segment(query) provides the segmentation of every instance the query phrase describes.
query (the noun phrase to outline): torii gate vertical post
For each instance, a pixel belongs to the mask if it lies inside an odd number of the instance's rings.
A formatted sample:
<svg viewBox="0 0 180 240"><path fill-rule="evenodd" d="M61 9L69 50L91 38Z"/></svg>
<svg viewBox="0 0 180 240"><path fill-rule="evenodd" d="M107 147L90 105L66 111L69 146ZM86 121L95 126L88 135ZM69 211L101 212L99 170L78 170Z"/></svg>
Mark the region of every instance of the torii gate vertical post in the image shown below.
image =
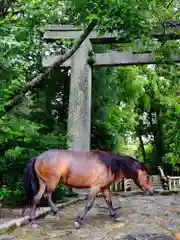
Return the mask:
<svg viewBox="0 0 180 240"><path fill-rule="evenodd" d="M88 54L92 47L89 39L85 39L80 47L71 58L71 69L70 88L69 99L68 122L68 136L71 139L67 141L70 149L77 151L90 151L91 122L91 98L92 72L91 68L88 63Z"/></svg>

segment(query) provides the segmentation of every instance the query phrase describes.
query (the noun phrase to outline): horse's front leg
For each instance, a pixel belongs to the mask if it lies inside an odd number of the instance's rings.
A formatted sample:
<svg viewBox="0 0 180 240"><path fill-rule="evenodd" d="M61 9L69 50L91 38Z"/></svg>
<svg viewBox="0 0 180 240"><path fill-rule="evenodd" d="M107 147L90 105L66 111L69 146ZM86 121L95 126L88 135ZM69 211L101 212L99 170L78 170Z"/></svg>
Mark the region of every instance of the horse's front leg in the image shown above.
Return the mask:
<svg viewBox="0 0 180 240"><path fill-rule="evenodd" d="M85 217L89 210L91 209L97 194L100 191L100 187L92 187L88 195L88 198L87 203L83 212L76 217L75 226L78 230L80 228Z"/></svg>
<svg viewBox="0 0 180 240"><path fill-rule="evenodd" d="M113 208L110 189L108 186L108 188L102 189L102 193L105 200L109 209L110 213L110 215L114 221L120 221L119 217L118 217L114 208Z"/></svg>

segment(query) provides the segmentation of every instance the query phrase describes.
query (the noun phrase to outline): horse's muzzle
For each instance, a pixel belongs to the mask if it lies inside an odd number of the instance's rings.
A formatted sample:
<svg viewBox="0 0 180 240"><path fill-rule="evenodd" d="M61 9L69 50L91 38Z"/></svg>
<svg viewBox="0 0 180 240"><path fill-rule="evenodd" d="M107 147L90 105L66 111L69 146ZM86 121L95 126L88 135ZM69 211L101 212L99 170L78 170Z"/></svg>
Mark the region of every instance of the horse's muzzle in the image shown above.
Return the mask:
<svg viewBox="0 0 180 240"><path fill-rule="evenodd" d="M151 188L147 190L146 189L146 194L151 196L154 195L154 190L155 189Z"/></svg>

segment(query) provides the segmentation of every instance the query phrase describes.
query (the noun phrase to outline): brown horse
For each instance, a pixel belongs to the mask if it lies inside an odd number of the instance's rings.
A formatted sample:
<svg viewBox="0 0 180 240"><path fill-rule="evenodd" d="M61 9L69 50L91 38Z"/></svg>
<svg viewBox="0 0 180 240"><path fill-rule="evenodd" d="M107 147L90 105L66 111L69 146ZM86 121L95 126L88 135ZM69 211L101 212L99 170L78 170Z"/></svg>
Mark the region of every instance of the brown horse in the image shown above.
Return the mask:
<svg viewBox="0 0 180 240"><path fill-rule="evenodd" d="M152 195L154 191L147 170L144 165L133 158L129 156L117 155L98 150L94 150L87 152L78 152L70 150L59 150L57 149L53 150L49 150L36 157L31 159L24 170L24 186L27 199L32 203L32 206L30 216L31 224L36 227L35 216L36 207L42 197L45 196L52 210L57 217L61 214L58 209L52 201L51 196L57 185L58 184L63 184L75 188L90 188L87 203L83 212L77 216L75 223L76 228L80 228L81 225L85 216L92 206L97 194L101 191L108 206L110 213L110 215L114 221L118 220L115 210L112 205L110 190L110 185L115 181L119 181L125 178L130 178L145 192Z"/></svg>

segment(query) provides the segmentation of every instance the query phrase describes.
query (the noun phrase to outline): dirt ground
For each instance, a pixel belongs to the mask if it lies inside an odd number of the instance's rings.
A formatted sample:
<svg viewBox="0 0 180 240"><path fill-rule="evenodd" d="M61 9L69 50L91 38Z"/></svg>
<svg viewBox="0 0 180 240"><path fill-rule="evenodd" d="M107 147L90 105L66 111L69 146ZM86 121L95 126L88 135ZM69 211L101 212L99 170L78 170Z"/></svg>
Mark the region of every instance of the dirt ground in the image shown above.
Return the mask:
<svg viewBox="0 0 180 240"><path fill-rule="evenodd" d="M28 225L8 233L9 235L13 236L18 240L72 240L84 239L91 240L111 239L142 240L168 240L177 239L175 238L180 232L180 195L169 196L140 196L118 197L113 197L113 202L115 207L120 205L123 207L117 210L118 216L121 217L121 222L115 223L110 219L108 209L98 208L96 204L106 207L106 205L103 198L97 198L92 208L86 217L82 229L76 230L74 226L74 221L76 214L84 208L86 201L81 202L62 209L61 213L61 217L58 221L52 214L47 215L45 218L37 220L40 228L33 229Z"/></svg>

